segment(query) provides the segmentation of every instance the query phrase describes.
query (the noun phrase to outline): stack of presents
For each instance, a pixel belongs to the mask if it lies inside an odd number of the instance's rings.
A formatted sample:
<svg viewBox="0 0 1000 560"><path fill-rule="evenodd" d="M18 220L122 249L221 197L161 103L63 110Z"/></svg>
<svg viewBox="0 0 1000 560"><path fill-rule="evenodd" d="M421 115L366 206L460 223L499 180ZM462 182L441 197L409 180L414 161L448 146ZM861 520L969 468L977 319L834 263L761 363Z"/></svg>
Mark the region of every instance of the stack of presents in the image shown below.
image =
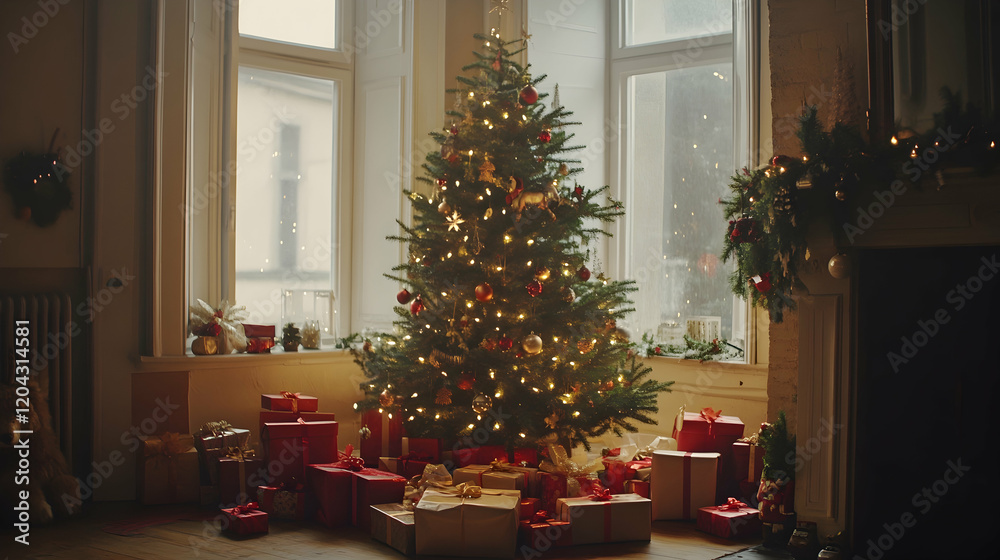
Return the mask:
<svg viewBox="0 0 1000 560"><path fill-rule="evenodd" d="M194 435L169 434L145 439L139 462L138 495L146 504L194 502L223 509L230 532L240 534L267 533L269 519L314 520L329 527L356 526L404 554L513 557L517 551L583 544L650 540L652 520L693 520L705 531L725 538L760 537L761 527L757 509L750 507L761 475L760 450L750 443L738 442L745 428L740 420L707 409L697 413L680 411L672 438L660 437L642 447L630 441L589 461L569 456L562 446L551 444L541 449L517 449L511 454L502 446L444 449L441 440L403 437L401 424L373 411L364 416L368 434L356 456L352 446L338 447L338 424L331 413L318 412L317 398L286 392L261 397L259 453L250 447L250 432L221 422L208 423Z"/></svg>

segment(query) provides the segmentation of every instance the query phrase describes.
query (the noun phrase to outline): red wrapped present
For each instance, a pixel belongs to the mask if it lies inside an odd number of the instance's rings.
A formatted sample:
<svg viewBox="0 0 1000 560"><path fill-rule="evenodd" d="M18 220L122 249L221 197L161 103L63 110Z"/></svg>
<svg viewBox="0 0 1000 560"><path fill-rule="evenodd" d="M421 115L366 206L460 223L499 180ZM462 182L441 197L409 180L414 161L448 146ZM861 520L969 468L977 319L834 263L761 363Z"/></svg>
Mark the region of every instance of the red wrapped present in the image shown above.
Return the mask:
<svg viewBox="0 0 1000 560"><path fill-rule="evenodd" d="M733 468L733 478L738 481L752 481L755 485L761 478L763 467L763 449L756 444L745 442L736 442L732 444Z"/></svg>
<svg viewBox="0 0 1000 560"><path fill-rule="evenodd" d="M624 462L616 458L607 457L602 460L604 468L599 477L602 484L614 494L619 494L624 493L624 484L628 477L628 465Z"/></svg>
<svg viewBox="0 0 1000 560"><path fill-rule="evenodd" d="M542 509L522 519L519 524L519 534L522 544L538 551L548 550L551 546L569 546L573 544L569 521L560 521L552 518L550 514Z"/></svg>
<svg viewBox="0 0 1000 560"><path fill-rule="evenodd" d="M520 505L520 520L528 519L538 511L539 507L539 498L526 498L522 497Z"/></svg>
<svg viewBox="0 0 1000 560"><path fill-rule="evenodd" d="M409 479L415 476L422 474L424 469L431 462L409 459L406 455L399 457L380 457L379 462L378 469L397 474L405 478Z"/></svg>
<svg viewBox="0 0 1000 560"><path fill-rule="evenodd" d="M249 504L221 510L225 515L227 520L226 526L226 530L239 535L264 534L268 533L269 526L267 513L258 509L259 504L254 501Z"/></svg>
<svg viewBox="0 0 1000 560"><path fill-rule="evenodd" d="M273 339L276 335L276 327L273 325L259 325L243 323L244 330L246 338L269 338Z"/></svg>
<svg viewBox="0 0 1000 560"><path fill-rule="evenodd" d="M465 467L471 465L488 465L497 460L506 462L508 457L505 446L497 445L485 445L476 447L462 447L453 451L453 457L456 467Z"/></svg>
<svg viewBox="0 0 1000 560"><path fill-rule="evenodd" d="M437 464L441 463L442 445L441 439L433 438L417 438L403 437L401 441L401 455L411 459Z"/></svg>
<svg viewBox="0 0 1000 560"><path fill-rule="evenodd" d="M200 501L199 467L198 454L194 447L192 434L167 433L160 436L140 436L143 446L139 454L137 464L137 493L139 501L144 504L195 503Z"/></svg>
<svg viewBox="0 0 1000 560"><path fill-rule="evenodd" d="M538 451L534 448L515 448L512 456L510 462L512 465L525 467L532 467L537 468L539 464Z"/></svg>
<svg viewBox="0 0 1000 560"><path fill-rule="evenodd" d="M279 487L265 486L257 487L257 495L260 509L272 515L276 518L300 521L304 520L306 516L306 494L302 484L290 484Z"/></svg>
<svg viewBox="0 0 1000 560"><path fill-rule="evenodd" d="M402 502L406 479L392 473L364 467L360 460L356 462L344 461L327 464L310 465L309 480L313 491L320 504L320 521L332 528L344 525L352 524L366 530L370 530L371 518L369 506L377 504Z"/></svg>
<svg viewBox="0 0 1000 560"><path fill-rule="evenodd" d="M699 508L716 504L716 487L719 453L695 453L675 451L656 451L653 456L650 495L653 502L653 520L695 519Z"/></svg>
<svg viewBox="0 0 1000 560"><path fill-rule="evenodd" d="M378 466L379 457L398 457L403 455L402 446L403 433L402 420L399 414L394 414L391 419L388 412L381 413L376 409L366 411L362 415L363 426L370 430L370 435L360 442L360 455L364 460L366 466Z"/></svg>
<svg viewBox="0 0 1000 560"><path fill-rule="evenodd" d="M651 501L635 494L626 494L612 495L605 489L598 488L592 495L586 497L566 498L558 500L557 518L569 522L572 545L633 541L649 541L651 537Z"/></svg>
<svg viewBox="0 0 1000 560"><path fill-rule="evenodd" d="M632 480L627 480L624 485L625 493L633 493L646 498L650 498L650 481Z"/></svg>
<svg viewBox="0 0 1000 560"><path fill-rule="evenodd" d="M744 424L737 416L722 416L720 411L716 411L710 408L703 409L699 412L686 412L682 406L675 420L673 436L677 441L677 450L692 452L716 452L722 454L727 454L731 453L733 443L743 436Z"/></svg>
<svg viewBox="0 0 1000 560"><path fill-rule="evenodd" d="M758 510L750 507L734 498L728 498L727 503L722 505L705 507L700 508L697 515L697 525L700 530L720 537L734 539L753 537L759 537L761 533L761 522Z"/></svg>
<svg viewBox="0 0 1000 560"><path fill-rule="evenodd" d="M261 394L261 407L268 410L277 411L306 412L316 412L318 409L318 398L282 390L279 394Z"/></svg>
<svg viewBox="0 0 1000 560"><path fill-rule="evenodd" d="M257 496L256 487L263 484L266 473L263 460L254 456L253 450L243 450L239 448L231 448L226 456L218 459L219 485L219 498L224 505L241 505L253 500Z"/></svg>
<svg viewBox="0 0 1000 560"><path fill-rule="evenodd" d="M300 418L307 422L336 421L336 416L334 413L320 412L265 411L259 411L259 433L263 432L264 425L267 423L282 423L297 422Z"/></svg>
<svg viewBox="0 0 1000 560"><path fill-rule="evenodd" d="M248 338L247 341L246 352L252 354L270 353L271 348L275 347L275 339L266 337L256 337L252 338Z"/></svg>
<svg viewBox="0 0 1000 560"><path fill-rule="evenodd" d="M305 480L308 465L316 463L330 463L337 460L338 423L334 421L306 422L301 420L293 423L266 423L261 436L261 441L268 472L268 479L272 486Z"/></svg>

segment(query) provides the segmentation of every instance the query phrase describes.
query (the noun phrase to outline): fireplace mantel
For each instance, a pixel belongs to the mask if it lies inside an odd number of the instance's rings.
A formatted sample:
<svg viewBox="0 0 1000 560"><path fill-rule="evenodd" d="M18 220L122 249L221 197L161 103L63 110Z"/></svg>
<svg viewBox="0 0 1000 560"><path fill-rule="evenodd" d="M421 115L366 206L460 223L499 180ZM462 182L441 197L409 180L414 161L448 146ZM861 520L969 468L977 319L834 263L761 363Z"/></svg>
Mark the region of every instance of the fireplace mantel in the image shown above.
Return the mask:
<svg viewBox="0 0 1000 560"><path fill-rule="evenodd" d="M851 526L851 493L855 429L854 404L856 396L857 271L843 279L832 278L827 269L827 262L835 253L844 252L852 261L859 250L875 249L987 245L1000 245L1000 175L978 176L968 170L951 170L935 175L928 173L919 187L910 187L900 194L882 195L882 208L867 206L870 224L857 211L852 216L862 233L855 232L852 245L837 247L827 225L817 227L809 237L810 257L799 271L808 292L797 297L799 331L796 434L799 464L796 481L796 509L800 519L817 522L820 536L848 530ZM888 184L882 193L892 193Z"/></svg>

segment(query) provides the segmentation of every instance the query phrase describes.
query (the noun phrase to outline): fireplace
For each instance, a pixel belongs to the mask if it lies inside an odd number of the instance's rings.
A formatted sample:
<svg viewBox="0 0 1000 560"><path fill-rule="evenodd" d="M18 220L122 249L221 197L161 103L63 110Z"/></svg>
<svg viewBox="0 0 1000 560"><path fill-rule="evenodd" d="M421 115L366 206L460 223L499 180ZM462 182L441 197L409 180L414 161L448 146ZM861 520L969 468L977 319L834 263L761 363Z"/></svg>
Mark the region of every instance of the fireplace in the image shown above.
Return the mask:
<svg viewBox="0 0 1000 560"><path fill-rule="evenodd" d="M1000 522L1000 509L986 502L996 493L1000 459L996 437L1000 430L1000 415L994 412L1000 393L1000 246L869 249L856 255L856 369L854 411L853 510L854 553L863 558L986 558Z"/></svg>

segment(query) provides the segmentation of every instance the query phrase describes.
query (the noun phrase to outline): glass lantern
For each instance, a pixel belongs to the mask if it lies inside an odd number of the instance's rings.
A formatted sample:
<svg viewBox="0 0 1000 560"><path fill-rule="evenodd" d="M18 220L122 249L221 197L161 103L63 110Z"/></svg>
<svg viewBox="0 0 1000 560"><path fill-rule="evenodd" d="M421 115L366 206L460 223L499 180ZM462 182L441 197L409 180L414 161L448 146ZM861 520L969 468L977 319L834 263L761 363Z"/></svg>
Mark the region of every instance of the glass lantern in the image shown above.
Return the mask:
<svg viewBox="0 0 1000 560"><path fill-rule="evenodd" d="M319 331L319 339L320 347L334 347L337 337L335 299L333 292L329 290L284 289L282 300L282 324L293 323L300 328L317 326Z"/></svg>

